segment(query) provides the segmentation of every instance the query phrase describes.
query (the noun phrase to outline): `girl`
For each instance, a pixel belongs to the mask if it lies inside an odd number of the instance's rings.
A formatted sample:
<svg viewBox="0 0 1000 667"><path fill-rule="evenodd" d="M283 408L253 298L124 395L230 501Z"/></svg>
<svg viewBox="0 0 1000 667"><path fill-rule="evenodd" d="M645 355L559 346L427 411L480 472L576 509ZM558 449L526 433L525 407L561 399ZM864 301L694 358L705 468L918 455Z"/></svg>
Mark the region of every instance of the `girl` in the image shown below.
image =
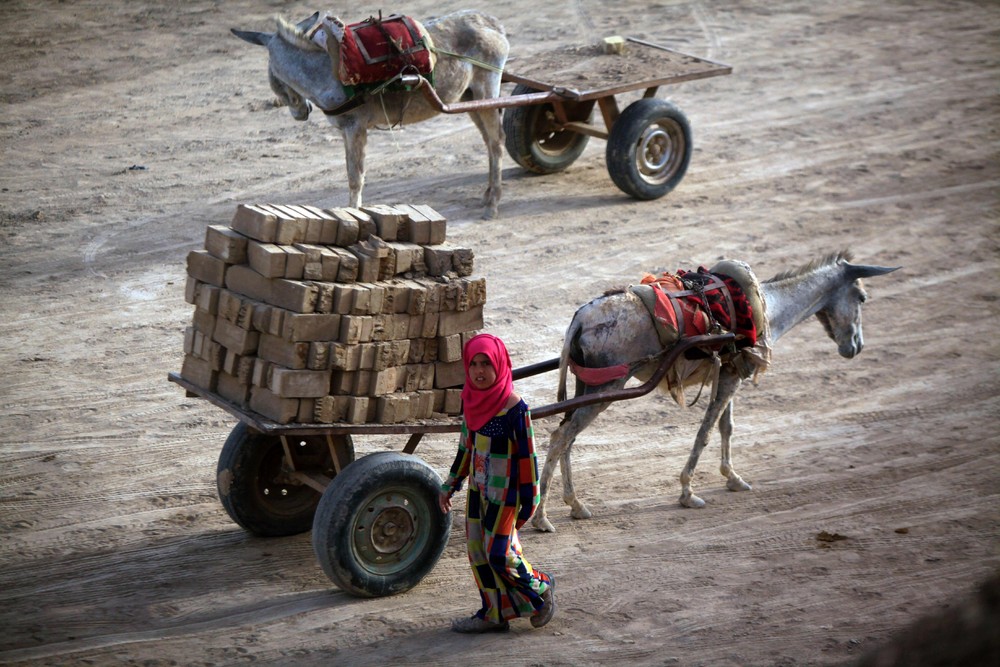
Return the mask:
<svg viewBox="0 0 1000 667"><path fill-rule="evenodd" d="M466 534L468 555L482 602L482 608L471 617L453 621L452 630L464 633L508 631L510 619L529 614L532 627L543 627L555 612L554 578L534 568L523 558L517 532L531 516L539 501L537 466L529 408L513 390L512 371L508 351L499 337L481 333L469 340L464 349L465 383L462 393L464 421L458 451L447 480L442 485L438 503L443 513L451 512L451 496L461 488L464 478L469 477L466 517Z"/></svg>

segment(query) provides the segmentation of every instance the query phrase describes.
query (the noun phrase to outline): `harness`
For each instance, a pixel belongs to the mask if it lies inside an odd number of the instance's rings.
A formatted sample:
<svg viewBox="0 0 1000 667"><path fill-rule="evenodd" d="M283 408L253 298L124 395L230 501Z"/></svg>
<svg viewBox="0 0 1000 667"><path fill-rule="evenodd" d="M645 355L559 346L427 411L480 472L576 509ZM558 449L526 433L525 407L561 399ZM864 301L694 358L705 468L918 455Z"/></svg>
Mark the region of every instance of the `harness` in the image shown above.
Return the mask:
<svg viewBox="0 0 1000 667"><path fill-rule="evenodd" d="M598 386L627 376L669 350L682 337L731 331L738 337L734 342L717 346L699 346L688 351L667 377L668 387L679 402L683 401L678 394L684 381L707 361L712 367L702 381L702 388L711 380L714 399L716 380L723 363L745 361L737 365L741 376L748 377L754 371L766 367L768 355L766 343L761 351L754 351L755 346L766 336L766 320L763 316L763 300L748 297L747 291L756 292L756 279L743 263L726 262L719 268L738 268L742 281L728 274L711 272L702 267L695 271L679 271L675 274L664 273L658 277L646 274L640 284L631 286L627 289L642 302L651 316L663 349L654 357L602 368L584 367L569 359L568 364L580 381L591 386ZM752 300L762 312L755 314Z"/></svg>

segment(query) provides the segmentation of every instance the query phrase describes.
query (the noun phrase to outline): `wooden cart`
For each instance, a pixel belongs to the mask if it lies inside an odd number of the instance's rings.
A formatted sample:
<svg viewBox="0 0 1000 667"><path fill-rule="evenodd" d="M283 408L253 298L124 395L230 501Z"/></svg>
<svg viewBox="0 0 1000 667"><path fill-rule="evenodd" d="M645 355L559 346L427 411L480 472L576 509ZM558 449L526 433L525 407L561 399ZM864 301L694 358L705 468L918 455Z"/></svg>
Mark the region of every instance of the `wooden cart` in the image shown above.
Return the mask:
<svg viewBox="0 0 1000 667"><path fill-rule="evenodd" d="M441 479L436 471L413 453L425 433L458 433L462 427L458 419L397 424L296 423L280 425L195 385L173 372L167 378L185 388L190 396L203 398L233 415L238 421L223 446L216 471L219 497L230 517L248 532L261 536L287 536L312 530L313 549L326 575L345 592L364 597L382 596L408 591L430 572L442 554L450 534L451 517L440 512L437 502ZM594 393L531 409L535 421L591 404L617 401L646 395L660 383L673 363L689 348L731 342L733 334L685 337L664 353L655 375L642 385L611 392ZM354 435L393 434L410 436L401 452L375 452L356 458ZM558 358L514 370L515 380L558 369Z"/></svg>
<svg viewBox="0 0 1000 667"><path fill-rule="evenodd" d="M686 173L692 154L691 127L685 115L673 104L655 97L661 86L730 74L732 67L634 38L626 38L624 53L606 53L599 46L571 47L548 51L524 60L512 59L501 80L516 84L511 95L490 99L445 104L423 76L405 74L398 76L403 84L420 89L432 107L443 113L458 113L493 108L502 109L507 152L523 168L538 175L563 171L582 155L590 137L606 140L606 166L613 182L625 193L641 201L662 197L678 185ZM616 95L642 90L644 95L621 111ZM595 105L599 110L605 128L591 123Z"/></svg>

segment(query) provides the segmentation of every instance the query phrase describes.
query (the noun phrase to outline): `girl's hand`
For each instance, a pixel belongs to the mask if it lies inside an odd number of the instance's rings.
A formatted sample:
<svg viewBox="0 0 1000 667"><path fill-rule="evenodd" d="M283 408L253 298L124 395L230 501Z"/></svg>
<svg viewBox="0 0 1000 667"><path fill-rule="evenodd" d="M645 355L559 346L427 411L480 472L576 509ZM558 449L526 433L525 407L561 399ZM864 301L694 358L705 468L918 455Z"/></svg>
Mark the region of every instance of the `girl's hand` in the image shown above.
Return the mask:
<svg viewBox="0 0 1000 667"><path fill-rule="evenodd" d="M452 501L449 493L443 491L439 491L439 498L438 496L439 507L444 514L448 514L452 509Z"/></svg>

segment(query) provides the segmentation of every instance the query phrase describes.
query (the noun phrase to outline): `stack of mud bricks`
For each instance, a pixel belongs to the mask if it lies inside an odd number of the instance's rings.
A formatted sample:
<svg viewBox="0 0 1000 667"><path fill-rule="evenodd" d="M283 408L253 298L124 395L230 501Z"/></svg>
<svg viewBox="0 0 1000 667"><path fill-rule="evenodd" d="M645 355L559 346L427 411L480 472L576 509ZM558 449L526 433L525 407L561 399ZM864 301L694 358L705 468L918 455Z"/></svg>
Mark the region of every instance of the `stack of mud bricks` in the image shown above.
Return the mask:
<svg viewBox="0 0 1000 667"><path fill-rule="evenodd" d="M341 209L321 209L311 206L239 205L230 225L211 225L206 230L205 248L188 253L186 301L195 306L192 324L185 331L182 377L199 387L278 423L394 423L461 414L460 387L465 380L461 354L464 343L482 327L486 291L485 278L473 278L473 251L446 242L446 220L433 209L420 205L383 205Z"/></svg>

